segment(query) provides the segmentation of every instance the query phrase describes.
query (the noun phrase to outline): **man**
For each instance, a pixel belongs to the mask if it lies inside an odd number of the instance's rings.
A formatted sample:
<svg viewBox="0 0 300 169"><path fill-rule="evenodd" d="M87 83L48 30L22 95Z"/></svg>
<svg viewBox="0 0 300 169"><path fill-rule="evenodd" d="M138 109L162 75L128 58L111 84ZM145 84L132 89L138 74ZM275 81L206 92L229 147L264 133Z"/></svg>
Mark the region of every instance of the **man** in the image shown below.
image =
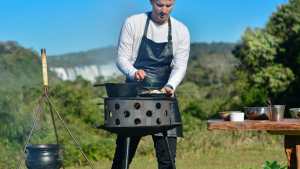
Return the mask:
<svg viewBox="0 0 300 169"><path fill-rule="evenodd" d="M155 87L170 96L174 96L174 92L176 88L180 83L184 77L186 71L190 47L190 39L188 29L181 22L170 16L175 0L150 0L152 7L152 11L150 12L134 15L127 18L122 28L119 40L117 66L126 77L126 82L141 82L146 87ZM159 169L170 169L172 166L162 134L159 133L152 136L154 143ZM115 155L113 162L112 169L121 169L122 161L124 157L124 150L125 138L119 135L116 142L117 145ZM168 131L168 141L169 143L173 161L175 161L176 147L177 136L182 137L182 132L181 128L176 128ZM134 155L141 137L130 137L129 163L130 163ZM175 109L179 117L178 105L176 104Z"/></svg>

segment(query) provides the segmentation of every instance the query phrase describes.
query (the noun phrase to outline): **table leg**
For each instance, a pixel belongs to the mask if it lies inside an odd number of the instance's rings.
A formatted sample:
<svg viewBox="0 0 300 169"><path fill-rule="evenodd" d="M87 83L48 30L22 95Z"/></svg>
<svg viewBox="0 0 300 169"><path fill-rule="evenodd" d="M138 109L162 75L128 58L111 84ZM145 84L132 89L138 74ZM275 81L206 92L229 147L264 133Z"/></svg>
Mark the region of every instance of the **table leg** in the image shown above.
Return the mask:
<svg viewBox="0 0 300 169"><path fill-rule="evenodd" d="M288 169L300 169L300 136L296 135L285 135L284 139L284 143L285 151L287 157L288 163Z"/></svg>
<svg viewBox="0 0 300 169"><path fill-rule="evenodd" d="M285 151L288 163L288 169L291 169L291 161L292 153L292 149L290 148L285 147Z"/></svg>
<svg viewBox="0 0 300 169"><path fill-rule="evenodd" d="M297 164L297 169L300 169L300 144L297 144L296 146L296 150Z"/></svg>

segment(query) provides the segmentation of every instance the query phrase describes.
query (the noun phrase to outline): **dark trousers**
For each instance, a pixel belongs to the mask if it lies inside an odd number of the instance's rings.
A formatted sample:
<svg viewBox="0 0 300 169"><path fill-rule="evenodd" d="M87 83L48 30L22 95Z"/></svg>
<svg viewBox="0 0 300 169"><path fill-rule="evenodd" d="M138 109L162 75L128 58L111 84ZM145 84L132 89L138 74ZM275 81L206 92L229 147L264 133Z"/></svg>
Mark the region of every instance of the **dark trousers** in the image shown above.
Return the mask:
<svg viewBox="0 0 300 169"><path fill-rule="evenodd" d="M167 149L167 146L163 137L161 136L156 136L152 135L152 137L154 144L158 165L158 169L172 169L172 165L169 156ZM122 169L122 159L124 159L125 151L124 147L126 141L126 137L122 136L118 136L116 142L116 148L113 161L112 168L113 169ZM129 154L128 163L130 164L134 156L141 137L130 137L130 143ZM173 160L175 163L177 138L175 137L168 137L169 146L170 148Z"/></svg>

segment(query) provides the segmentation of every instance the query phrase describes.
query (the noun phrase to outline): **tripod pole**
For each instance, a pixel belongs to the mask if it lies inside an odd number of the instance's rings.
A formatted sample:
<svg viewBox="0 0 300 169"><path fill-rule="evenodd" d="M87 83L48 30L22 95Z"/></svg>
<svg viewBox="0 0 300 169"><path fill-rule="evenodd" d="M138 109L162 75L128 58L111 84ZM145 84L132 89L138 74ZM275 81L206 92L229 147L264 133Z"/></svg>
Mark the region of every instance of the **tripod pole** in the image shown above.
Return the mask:
<svg viewBox="0 0 300 169"><path fill-rule="evenodd" d="M44 89L44 97L48 98L48 69L47 62L46 49L44 48L41 49L42 66L43 85ZM46 99L47 101L47 105L48 103L49 109L51 114L52 122L54 129L56 140L57 144L59 144L59 141L57 131L56 125L55 123L53 110L52 106L48 101L48 99Z"/></svg>
<svg viewBox="0 0 300 169"><path fill-rule="evenodd" d="M91 169L95 169L95 168L91 162L87 157L83 151L83 150L79 143L77 138L73 135L65 122L58 111L57 111L53 105L53 104L48 96L46 95L47 102L52 106L54 112L57 116L61 122L63 126L69 135L72 139L76 146L78 148L82 155L88 163Z"/></svg>
<svg viewBox="0 0 300 169"><path fill-rule="evenodd" d="M44 93L44 97L46 97L46 101L49 107L49 110L51 114L51 117L54 130L56 141L57 144L59 144L59 140L57 130L56 124L55 122L53 108L51 104L47 98L48 98L48 69L47 62L46 49L44 48L41 49L42 65L42 71L43 81ZM64 169L64 166L62 166L63 168Z"/></svg>
<svg viewBox="0 0 300 169"><path fill-rule="evenodd" d="M51 115L52 122L54 129L56 140L57 144L59 144L58 134L57 131L56 124L54 119L54 115L52 106L48 101L47 99L47 103L49 106L50 111Z"/></svg>
<svg viewBox="0 0 300 169"><path fill-rule="evenodd" d="M42 70L43 82L44 89L47 90L48 88L48 74L47 61L46 54L46 50L47 49L43 48L41 50L42 66Z"/></svg>

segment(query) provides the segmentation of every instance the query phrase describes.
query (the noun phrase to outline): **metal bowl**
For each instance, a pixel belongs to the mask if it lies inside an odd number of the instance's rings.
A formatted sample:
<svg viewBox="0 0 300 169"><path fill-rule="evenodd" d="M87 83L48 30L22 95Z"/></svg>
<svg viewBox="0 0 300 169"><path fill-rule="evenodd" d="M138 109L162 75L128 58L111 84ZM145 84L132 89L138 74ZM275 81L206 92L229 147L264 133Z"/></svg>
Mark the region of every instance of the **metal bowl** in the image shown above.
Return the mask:
<svg viewBox="0 0 300 169"><path fill-rule="evenodd" d="M269 116L270 110L272 108L268 107L244 107L245 113L245 115L248 119L253 120L267 120Z"/></svg>
<svg viewBox="0 0 300 169"><path fill-rule="evenodd" d="M292 118L300 118L300 108L290 108L289 111Z"/></svg>
<svg viewBox="0 0 300 169"><path fill-rule="evenodd" d="M269 119L273 121L278 121L283 119L284 118L285 106L286 105L272 105L272 110L270 114Z"/></svg>

